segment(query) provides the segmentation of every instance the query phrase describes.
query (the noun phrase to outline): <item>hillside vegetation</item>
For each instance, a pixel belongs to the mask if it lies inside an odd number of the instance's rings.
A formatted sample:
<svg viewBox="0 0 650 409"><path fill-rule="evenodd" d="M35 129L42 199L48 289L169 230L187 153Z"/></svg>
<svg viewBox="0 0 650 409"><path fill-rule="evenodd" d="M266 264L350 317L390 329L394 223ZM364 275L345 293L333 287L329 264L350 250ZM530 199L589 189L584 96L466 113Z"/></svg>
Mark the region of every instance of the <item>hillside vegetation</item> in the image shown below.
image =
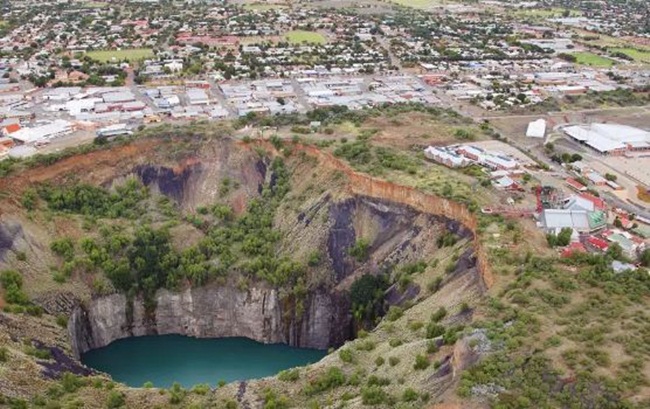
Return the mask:
<svg viewBox="0 0 650 409"><path fill-rule="evenodd" d="M650 276L643 270L614 274L609 264L619 253L560 259L531 221L478 214L477 209L500 199L473 176L426 163L419 152L423 144L456 140L455 128L483 137L482 132L443 111L399 108L357 113L321 111L304 118L277 118L278 132L262 141L254 134L199 123L187 128L146 130L135 139L87 149L85 153L7 164L1 181L3 213L0 217L0 281L4 311L0 315L0 406L27 407L358 408L427 408L431 407L506 408L645 408L649 402ZM279 289L295 318L303 314L301 301L317 288L346 292L356 338L333 350L318 364L287 370L272 378L212 387L201 384L188 391L177 385L168 390L128 388L87 370L73 360L65 331L70 299L79 302L118 291L154 310L153 296L160 287L175 290L208 284L231 285L244 290L258 285ZM446 203L476 225L464 225L426 211L425 201ZM341 227L340 214L349 214L350 235L332 242L327 236ZM321 132L303 134L294 128L316 118L324 122ZM415 116L437 133L423 136L415 125L402 125ZM489 266L489 281L476 259L485 256ZM244 120L258 126L263 119L252 117Z"/></svg>

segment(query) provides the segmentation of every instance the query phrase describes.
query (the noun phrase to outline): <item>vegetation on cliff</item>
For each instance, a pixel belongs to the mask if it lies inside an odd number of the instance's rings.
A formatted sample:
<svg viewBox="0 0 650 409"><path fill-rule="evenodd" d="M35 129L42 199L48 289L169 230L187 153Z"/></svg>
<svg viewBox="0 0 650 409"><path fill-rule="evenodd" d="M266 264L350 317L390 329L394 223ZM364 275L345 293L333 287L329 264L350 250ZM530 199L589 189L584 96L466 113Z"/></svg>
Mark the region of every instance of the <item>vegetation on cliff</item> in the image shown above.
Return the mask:
<svg viewBox="0 0 650 409"><path fill-rule="evenodd" d="M169 390L128 389L100 377L80 378L63 374L35 396L13 395L1 403L16 407L96 403L97 407L137 407L145 401L152 406L239 408L251 403L266 408L386 407L407 408L429 407L441 401L458 403L463 407L528 408L582 407L639 408L648 406L648 348L650 279L645 271L614 273L610 263L618 254L595 256L576 255L561 261L551 246L566 237L548 239L527 222L471 213L477 220L477 240L485 250L497 283L486 291L477 273L470 241L453 233L436 232L429 237L435 251L410 258L408 263L371 265L372 256L381 251L371 240L384 226L363 225L363 232L342 244L345 259L359 270L348 282L354 316L369 329L315 365L283 371L276 378L248 383L243 393L239 384L192 390L175 387ZM298 166L291 161L301 157L299 144L289 142L296 132L290 130L271 141L286 158L264 162L271 167L257 197L238 210L227 199L234 193L237 180L214 182L221 198L209 205L185 212L131 180L110 189L82 183L34 186L18 199L29 216L39 221L63 217L78 220L82 234L62 234L46 245L56 257L55 271L63 280L99 283L102 271L117 290L149 297L157 288L176 288L235 277L244 289L255 279L284 290L284 294L300 299L310 285L304 279L325 265L328 255L322 248L292 253L299 246L283 243L276 228L278 215L314 220L320 206L331 199L313 170L317 160ZM474 210L492 199L474 176L442 169L424 161L412 147L427 139L416 130L400 131L406 127L401 107L379 115L320 109L305 119L322 121L327 131L294 141L318 146L357 169L426 192L454 199ZM45 350L21 344L30 337L12 333L0 355L0 371L35 365L34 355L49 363ZM27 301L29 273L1 275L4 301L20 306ZM182 157L195 140L188 136L189 141L160 147L172 158ZM197 234L182 247L173 244L178 226ZM463 122L452 117L439 130L455 141L454 130ZM288 119L250 117L240 121L259 125ZM296 168L301 170L299 186L288 186ZM16 265L24 268L33 256L26 254L23 261L12 255ZM25 322L45 322L54 323L54 318L26 317ZM344 184L344 171L334 171L332 179ZM389 147L391 128L400 138ZM443 112L424 113L416 110L418 115L446 116ZM9 324L3 331L19 331ZM339 137L344 128L347 140ZM305 126L302 116L296 124Z"/></svg>

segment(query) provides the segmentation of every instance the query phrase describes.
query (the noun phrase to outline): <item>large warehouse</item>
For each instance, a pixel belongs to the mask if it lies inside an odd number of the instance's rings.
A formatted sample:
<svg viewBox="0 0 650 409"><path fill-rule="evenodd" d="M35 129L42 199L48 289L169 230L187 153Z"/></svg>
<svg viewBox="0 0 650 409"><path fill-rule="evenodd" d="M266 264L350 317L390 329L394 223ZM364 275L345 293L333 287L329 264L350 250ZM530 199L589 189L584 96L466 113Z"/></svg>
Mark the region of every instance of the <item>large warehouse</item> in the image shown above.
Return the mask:
<svg viewBox="0 0 650 409"><path fill-rule="evenodd" d="M595 124L571 126L564 128L564 132L573 139L588 146L602 154L611 155L621 155L631 151L650 151L650 132L634 127L623 125L596 123Z"/></svg>

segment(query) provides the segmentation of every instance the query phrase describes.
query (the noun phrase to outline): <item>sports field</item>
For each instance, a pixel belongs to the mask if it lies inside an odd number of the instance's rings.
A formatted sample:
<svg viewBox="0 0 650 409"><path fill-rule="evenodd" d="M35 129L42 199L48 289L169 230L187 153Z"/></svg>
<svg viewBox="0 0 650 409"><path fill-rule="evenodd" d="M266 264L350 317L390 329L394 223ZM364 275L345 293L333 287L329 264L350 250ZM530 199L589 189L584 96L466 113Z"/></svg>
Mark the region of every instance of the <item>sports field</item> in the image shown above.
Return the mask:
<svg viewBox="0 0 650 409"><path fill-rule="evenodd" d="M316 32L300 30L294 30L284 34L285 39L290 42L296 44L308 43L317 44L324 44L327 42L325 37L321 34Z"/></svg>
<svg viewBox="0 0 650 409"><path fill-rule="evenodd" d="M131 62L142 60L153 56L153 50L148 48L142 48L138 49L111 50L91 51L86 54L91 58L101 62L117 62L125 60Z"/></svg>
<svg viewBox="0 0 650 409"><path fill-rule="evenodd" d="M614 61L608 58L604 57L588 52L577 52L571 54L576 57L576 61L578 64L601 68L605 68L612 67L615 63Z"/></svg>

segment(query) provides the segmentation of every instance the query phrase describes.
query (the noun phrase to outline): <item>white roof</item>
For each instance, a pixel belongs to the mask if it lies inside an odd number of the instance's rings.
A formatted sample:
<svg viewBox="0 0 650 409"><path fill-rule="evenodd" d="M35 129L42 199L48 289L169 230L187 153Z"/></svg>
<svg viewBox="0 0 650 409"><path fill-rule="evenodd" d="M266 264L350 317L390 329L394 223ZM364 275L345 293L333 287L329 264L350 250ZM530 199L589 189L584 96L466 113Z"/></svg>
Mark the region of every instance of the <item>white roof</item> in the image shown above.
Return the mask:
<svg viewBox="0 0 650 409"><path fill-rule="evenodd" d="M46 139L61 133L70 132L72 124L68 121L59 119L47 124L30 128L23 128L11 134L11 137L24 143L30 143L35 142L41 139Z"/></svg>
<svg viewBox="0 0 650 409"><path fill-rule="evenodd" d="M189 88L186 93L187 97L191 100L208 100L208 96L206 92L202 89L198 88Z"/></svg>
<svg viewBox="0 0 650 409"><path fill-rule="evenodd" d="M530 122L527 129L526 135L527 137L544 138L546 130L546 121L543 119L538 119L538 120Z"/></svg>
<svg viewBox="0 0 650 409"><path fill-rule="evenodd" d="M102 95L102 97L105 103L113 103L126 102L135 100L135 96L132 92L128 91L119 91L117 92L108 92Z"/></svg>
<svg viewBox="0 0 650 409"><path fill-rule="evenodd" d="M564 206L564 209L571 210L578 210L595 211L595 204L591 201L580 196L576 196L574 195L567 200Z"/></svg>
<svg viewBox="0 0 650 409"><path fill-rule="evenodd" d="M603 153L619 149L626 149L628 145L635 147L643 147L650 143L650 132L637 128L625 125L607 124L596 124L575 126L571 126L564 128L565 133L577 140L583 142L594 149Z"/></svg>
<svg viewBox="0 0 650 409"><path fill-rule="evenodd" d="M588 213L584 210L574 210L552 209L544 209L541 216L541 220L545 228L550 230L553 229L559 229L568 227L578 230L589 230L590 226L589 227Z"/></svg>
<svg viewBox="0 0 650 409"><path fill-rule="evenodd" d="M455 165L460 166L464 165L468 161L463 157L461 156L437 147L428 146L425 150L425 155L431 159L438 159L444 161L448 161Z"/></svg>

